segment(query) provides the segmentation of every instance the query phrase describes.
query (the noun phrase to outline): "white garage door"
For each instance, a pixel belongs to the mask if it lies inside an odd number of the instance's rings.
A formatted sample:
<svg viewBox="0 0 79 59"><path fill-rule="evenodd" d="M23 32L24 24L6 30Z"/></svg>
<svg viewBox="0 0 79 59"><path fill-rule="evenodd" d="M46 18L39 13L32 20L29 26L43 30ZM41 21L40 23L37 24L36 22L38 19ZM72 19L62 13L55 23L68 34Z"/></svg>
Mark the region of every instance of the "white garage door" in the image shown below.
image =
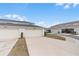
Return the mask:
<svg viewBox="0 0 79 59"><path fill-rule="evenodd" d="M28 36L43 36L43 30L26 30L25 35Z"/></svg>
<svg viewBox="0 0 79 59"><path fill-rule="evenodd" d="M19 29L0 29L0 39L15 39L20 37L21 32L25 33L24 34L24 38L25 37L28 38L26 37L37 36L43 36L43 30L31 30Z"/></svg>
<svg viewBox="0 0 79 59"><path fill-rule="evenodd" d="M0 29L0 39L13 39L18 38L19 34L18 30L16 28L15 30L9 29Z"/></svg>
<svg viewBox="0 0 79 59"><path fill-rule="evenodd" d="M28 37L39 36L43 36L43 30L31 30L19 29L21 30L19 31L24 33L24 37Z"/></svg>

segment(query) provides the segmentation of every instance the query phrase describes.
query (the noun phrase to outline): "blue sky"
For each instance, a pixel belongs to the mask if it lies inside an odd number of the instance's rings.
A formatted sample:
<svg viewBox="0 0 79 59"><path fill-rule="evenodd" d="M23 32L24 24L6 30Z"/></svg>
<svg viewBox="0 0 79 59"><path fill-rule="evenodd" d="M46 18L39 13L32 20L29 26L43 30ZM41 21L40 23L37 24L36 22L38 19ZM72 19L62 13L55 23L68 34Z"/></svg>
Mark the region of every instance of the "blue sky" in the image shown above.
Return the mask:
<svg viewBox="0 0 79 59"><path fill-rule="evenodd" d="M79 9L79 4L75 4L71 3L67 4L69 3L34 3L36 4L32 3L3 3L5 4L1 3L3 4L0 3L0 18L5 18L12 19L10 18L20 20L20 18L22 22L22 19L26 21L29 21L37 24L38 25L45 26L46 27L57 24L67 22L79 20L79 11L78 13Z"/></svg>

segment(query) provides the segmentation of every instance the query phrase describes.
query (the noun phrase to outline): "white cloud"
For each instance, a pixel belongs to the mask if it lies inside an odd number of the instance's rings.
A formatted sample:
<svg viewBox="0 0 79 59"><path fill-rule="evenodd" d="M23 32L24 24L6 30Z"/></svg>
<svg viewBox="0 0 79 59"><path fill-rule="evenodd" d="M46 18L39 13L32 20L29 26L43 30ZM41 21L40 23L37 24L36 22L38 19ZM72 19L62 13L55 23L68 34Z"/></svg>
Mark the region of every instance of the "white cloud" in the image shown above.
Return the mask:
<svg viewBox="0 0 79 59"><path fill-rule="evenodd" d="M44 21L40 21L35 23L36 25L48 28L51 26L53 26L61 23L59 22L55 22L51 24L48 24Z"/></svg>
<svg viewBox="0 0 79 59"><path fill-rule="evenodd" d="M2 17L11 18L11 15L9 14L5 15Z"/></svg>
<svg viewBox="0 0 79 59"><path fill-rule="evenodd" d="M75 7L79 5L79 3L75 3L71 6Z"/></svg>
<svg viewBox="0 0 79 59"><path fill-rule="evenodd" d="M47 22L42 21L37 22L35 23L36 25L48 28L49 26L49 25L45 23Z"/></svg>
<svg viewBox="0 0 79 59"><path fill-rule="evenodd" d="M14 14L10 16L14 17L12 18L16 18L20 16L18 15Z"/></svg>
<svg viewBox="0 0 79 59"><path fill-rule="evenodd" d="M0 15L0 18L5 19L15 20L22 21L28 21L26 17L24 16L19 15L15 14L7 14L5 15Z"/></svg>
<svg viewBox="0 0 79 59"><path fill-rule="evenodd" d="M50 25L48 26L50 27L56 25L61 24L61 22L55 22Z"/></svg>
<svg viewBox="0 0 79 59"><path fill-rule="evenodd" d="M65 4L62 3L56 3L56 6L61 6Z"/></svg>
<svg viewBox="0 0 79 59"><path fill-rule="evenodd" d="M0 20L2 18L1 14L0 16Z"/></svg>
<svg viewBox="0 0 79 59"><path fill-rule="evenodd" d="M56 3L56 6L63 6L64 9L68 9L72 7L75 7L79 5L79 3Z"/></svg>
<svg viewBox="0 0 79 59"><path fill-rule="evenodd" d="M67 4L63 7L66 9L70 8L70 6L71 5Z"/></svg>

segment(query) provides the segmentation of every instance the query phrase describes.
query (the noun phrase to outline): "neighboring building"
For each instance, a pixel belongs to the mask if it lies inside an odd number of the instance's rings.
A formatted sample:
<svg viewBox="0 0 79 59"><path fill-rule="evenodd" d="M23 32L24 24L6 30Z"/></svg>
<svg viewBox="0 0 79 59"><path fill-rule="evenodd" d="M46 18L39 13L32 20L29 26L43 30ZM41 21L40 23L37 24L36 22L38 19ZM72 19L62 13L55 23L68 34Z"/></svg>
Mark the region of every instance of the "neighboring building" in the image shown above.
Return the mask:
<svg viewBox="0 0 79 59"><path fill-rule="evenodd" d="M28 22L24 21L20 21L10 20L4 19L0 19L0 39L12 39L19 38L21 34L22 31L23 33L25 38L35 36L43 36L44 34L44 28L36 25L33 23Z"/></svg>
<svg viewBox="0 0 79 59"><path fill-rule="evenodd" d="M75 34L79 34L79 21L74 21L72 22L71 22L60 24L53 26L50 27L52 33L56 33L56 34L60 33L64 33Z"/></svg>

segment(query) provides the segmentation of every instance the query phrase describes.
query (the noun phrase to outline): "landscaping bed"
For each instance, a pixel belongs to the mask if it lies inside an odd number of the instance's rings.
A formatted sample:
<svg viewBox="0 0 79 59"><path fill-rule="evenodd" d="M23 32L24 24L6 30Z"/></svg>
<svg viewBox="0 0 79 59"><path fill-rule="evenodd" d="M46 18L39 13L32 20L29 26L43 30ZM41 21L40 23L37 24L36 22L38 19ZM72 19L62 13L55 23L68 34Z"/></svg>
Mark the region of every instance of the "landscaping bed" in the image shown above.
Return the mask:
<svg viewBox="0 0 79 59"><path fill-rule="evenodd" d="M67 40L63 37L56 34L54 34L46 33L46 36L44 37L54 38L54 39L65 40L63 41Z"/></svg>

